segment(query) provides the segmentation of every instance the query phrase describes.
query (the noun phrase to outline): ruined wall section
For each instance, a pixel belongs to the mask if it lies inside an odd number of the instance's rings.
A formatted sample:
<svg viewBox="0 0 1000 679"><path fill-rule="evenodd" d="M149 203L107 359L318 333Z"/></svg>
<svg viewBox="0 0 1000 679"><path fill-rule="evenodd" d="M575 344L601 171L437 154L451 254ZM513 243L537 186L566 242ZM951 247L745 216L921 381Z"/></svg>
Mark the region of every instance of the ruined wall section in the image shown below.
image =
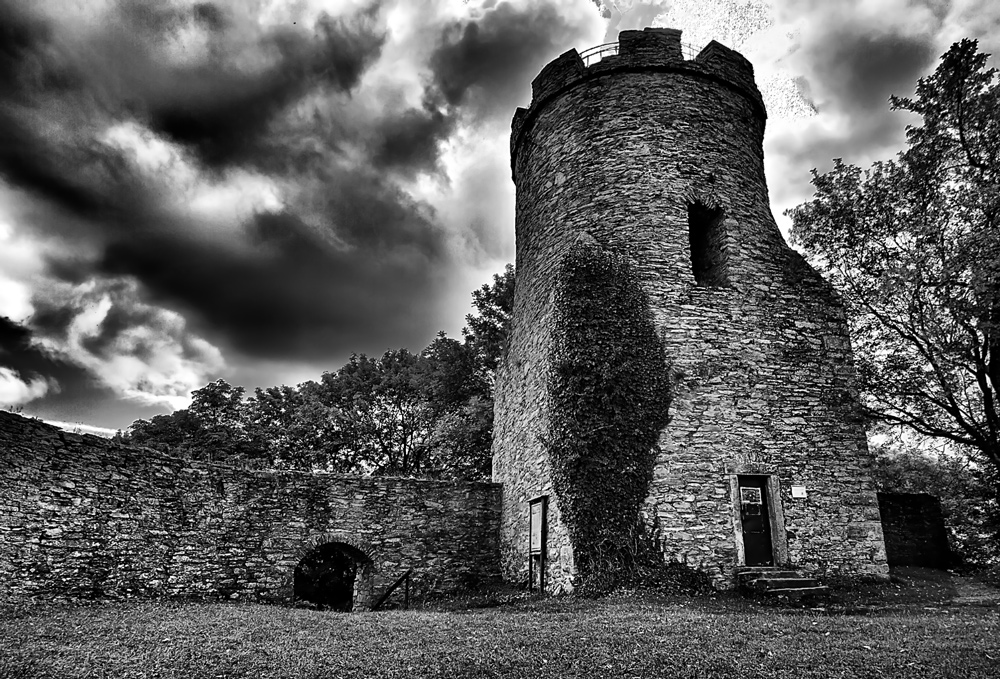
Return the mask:
<svg viewBox="0 0 1000 679"><path fill-rule="evenodd" d="M914 566L941 569L947 569L957 564L958 560L951 551L944 517L940 501L937 497L926 494L879 492L878 499L883 524L888 562L891 566Z"/></svg>
<svg viewBox="0 0 1000 679"><path fill-rule="evenodd" d="M649 501L663 531L666 556L702 568L723 585L732 582L738 552L730 480L740 473L776 474L780 481L788 550L780 559L817 574L886 575L885 553L865 436L859 419L858 398L843 306L833 289L784 242L770 212L761 150L766 116L748 61L714 42L691 61L682 60L679 30L648 29L621 33L618 53L587 68L573 50L550 63L533 83L534 102L514 115L511 164L517 191L517 280L512 337L505 373L500 378L494 451L499 467L498 481L541 490L546 482L544 450L538 441L545 431L544 379L551 307L550 286L561 256L580 232L588 232L606 249L627 254L634 264L681 377L671 419L660 440L660 454ZM697 286L692 272L687 207L696 202L724 211L719 237L729 284L723 287ZM530 491L503 497L502 543L527 530L526 509L519 500ZM805 485L810 491L806 500L791 500L790 485ZM536 470L518 478L518 466Z"/></svg>
<svg viewBox="0 0 1000 679"><path fill-rule="evenodd" d="M9 592L45 598L56 596L201 596L287 602L291 598L294 568L316 541L341 538L368 551L374 562L373 590L376 596L405 570L413 567L416 592L444 591L497 575L498 486L487 483L454 483L402 478L364 478L292 472L254 471L177 459L146 449L130 448L96 436L71 434L44 423L0 411L0 586Z"/></svg>

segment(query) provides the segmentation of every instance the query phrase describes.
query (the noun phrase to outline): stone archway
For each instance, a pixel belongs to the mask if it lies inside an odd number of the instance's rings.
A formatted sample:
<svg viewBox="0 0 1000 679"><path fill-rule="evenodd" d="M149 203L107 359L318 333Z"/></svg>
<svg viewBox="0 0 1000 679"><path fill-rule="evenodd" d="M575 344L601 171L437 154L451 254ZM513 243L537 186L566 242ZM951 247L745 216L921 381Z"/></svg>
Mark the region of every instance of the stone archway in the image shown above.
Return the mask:
<svg viewBox="0 0 1000 679"><path fill-rule="evenodd" d="M366 610L371 604L374 563L371 557L373 550L351 537L338 534L327 534L310 541L298 551L296 565L293 576L293 599L306 601L325 609L341 611Z"/></svg>

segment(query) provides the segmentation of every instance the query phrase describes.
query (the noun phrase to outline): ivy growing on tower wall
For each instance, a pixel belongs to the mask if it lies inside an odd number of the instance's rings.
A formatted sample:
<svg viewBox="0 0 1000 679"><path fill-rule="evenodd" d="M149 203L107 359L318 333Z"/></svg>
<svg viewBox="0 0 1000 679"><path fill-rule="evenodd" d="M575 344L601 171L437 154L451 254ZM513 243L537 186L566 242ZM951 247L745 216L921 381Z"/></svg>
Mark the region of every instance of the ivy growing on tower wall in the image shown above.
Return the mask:
<svg viewBox="0 0 1000 679"><path fill-rule="evenodd" d="M545 444L550 457L554 491L573 546L580 586L601 588L645 563L662 562L662 555L655 554L641 518L641 508L649 492L657 451L657 439L667 423L671 392L671 370L664 343L656 330L648 298L626 258L604 250L589 236L572 245L557 273L554 303L555 324L547 382L551 416Z"/></svg>

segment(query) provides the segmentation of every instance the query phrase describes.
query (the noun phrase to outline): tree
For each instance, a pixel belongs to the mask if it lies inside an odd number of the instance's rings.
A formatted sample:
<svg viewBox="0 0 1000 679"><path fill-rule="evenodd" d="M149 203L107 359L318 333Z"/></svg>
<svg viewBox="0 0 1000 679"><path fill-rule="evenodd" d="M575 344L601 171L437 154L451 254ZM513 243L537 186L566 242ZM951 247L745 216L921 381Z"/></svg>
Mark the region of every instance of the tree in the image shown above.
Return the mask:
<svg viewBox="0 0 1000 679"><path fill-rule="evenodd" d="M150 420L139 419L133 422L118 438L126 443L150 447L166 452L172 452L179 449L188 441L192 439L202 424L186 409L182 409L170 414L153 416Z"/></svg>
<svg viewBox="0 0 1000 679"><path fill-rule="evenodd" d="M472 343L455 340L440 333L422 353L419 383L433 419L432 429L427 441L428 451L427 466L438 475L453 478L486 478L490 475L493 416L493 402L491 394L491 382Z"/></svg>
<svg viewBox="0 0 1000 679"><path fill-rule="evenodd" d="M432 424L431 412L421 392L419 381L420 358L404 349L386 351L378 360L357 354L335 373L324 373L319 383L307 383L301 388L336 414L338 432L341 439L338 453L344 466L353 466L373 474L412 474L423 472L426 453L426 443Z"/></svg>
<svg viewBox="0 0 1000 679"><path fill-rule="evenodd" d="M359 471L355 464L340 457L342 439L339 428L340 414L338 410L324 405L312 389L282 385L265 389L257 388L254 395L246 403L248 425L253 437L266 449L269 462L273 467L310 470L318 468L333 472L346 473Z"/></svg>
<svg viewBox="0 0 1000 679"><path fill-rule="evenodd" d="M923 124L907 127L907 147L893 160L877 163L865 171L837 159L831 172L813 175L814 199L787 212L793 220L792 237L844 296L854 342L860 383L868 411L877 421L908 427L918 434L957 443L995 473L1000 470L1000 167L1000 86L974 40L963 40L950 47L933 74L918 81L914 98L891 98L892 108L919 114Z"/></svg>
<svg viewBox="0 0 1000 679"><path fill-rule="evenodd" d="M495 371L501 360L505 349L509 332L513 308L515 273L513 265L507 264L502 274L494 274L492 285L484 284L480 289L473 291L473 303L477 313L466 315L467 327L463 331L466 343L470 346L479 363L483 378L492 386Z"/></svg>
<svg viewBox="0 0 1000 679"><path fill-rule="evenodd" d="M187 458L228 463L240 462L257 466L267 463L267 449L259 436L255 436L247 416L247 409L243 399L244 388L231 385L221 379L193 392L191 405L168 415L156 416L150 420L136 420L128 429L121 439L128 443L145 445Z"/></svg>

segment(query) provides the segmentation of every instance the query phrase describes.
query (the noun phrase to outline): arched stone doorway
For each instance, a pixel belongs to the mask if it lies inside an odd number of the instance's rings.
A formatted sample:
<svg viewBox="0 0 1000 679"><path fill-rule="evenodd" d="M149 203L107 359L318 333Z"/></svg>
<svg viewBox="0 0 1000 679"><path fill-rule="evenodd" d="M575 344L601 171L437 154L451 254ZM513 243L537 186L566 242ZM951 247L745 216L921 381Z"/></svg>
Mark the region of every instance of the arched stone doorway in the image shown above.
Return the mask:
<svg viewBox="0 0 1000 679"><path fill-rule="evenodd" d="M294 572L293 585L293 595L296 600L307 601L325 609L341 611L364 610L370 607L374 564L367 550L333 537L323 537L304 550Z"/></svg>

